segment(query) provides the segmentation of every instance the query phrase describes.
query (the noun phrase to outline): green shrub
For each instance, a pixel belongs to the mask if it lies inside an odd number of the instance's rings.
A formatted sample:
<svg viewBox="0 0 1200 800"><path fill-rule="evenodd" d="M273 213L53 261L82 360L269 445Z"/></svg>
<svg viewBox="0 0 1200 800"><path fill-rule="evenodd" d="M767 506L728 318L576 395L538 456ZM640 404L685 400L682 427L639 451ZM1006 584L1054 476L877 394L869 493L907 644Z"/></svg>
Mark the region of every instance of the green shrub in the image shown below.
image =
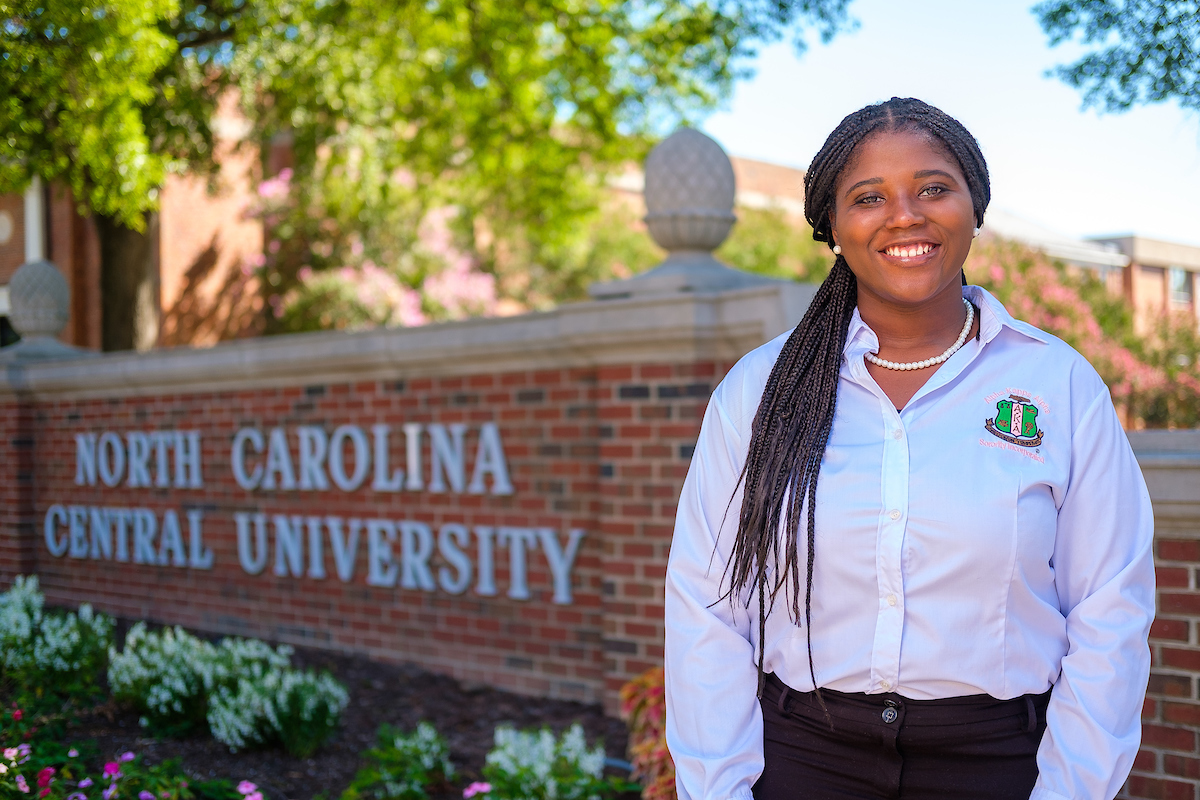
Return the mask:
<svg viewBox="0 0 1200 800"><path fill-rule="evenodd" d="M309 757L333 734L348 700L346 689L327 673L302 672L258 662L248 665L234 683L217 686L209 701L208 722L214 738L235 749L278 741L291 755Z"/></svg>
<svg viewBox="0 0 1200 800"><path fill-rule="evenodd" d="M140 622L129 629L122 652L110 648L108 682L114 697L135 707L142 715L143 724L155 735L166 736L185 735L204 725L206 717L206 674L211 674L211 665L215 662L216 648L211 644L195 637L178 627L156 631L149 631L144 623Z"/></svg>
<svg viewBox="0 0 1200 800"><path fill-rule="evenodd" d="M158 765L148 765L134 752L126 752L89 770L92 760L75 748L61 750L48 757L45 746L27 744L0 750L0 798L25 800L34 796L48 800L85 800L90 797L108 800L253 800L266 800L254 784L244 781L235 786L227 780L196 781L187 777L177 760L170 760Z"/></svg>
<svg viewBox="0 0 1200 800"><path fill-rule="evenodd" d="M508 726L497 727L494 734L494 746L487 756L483 774L489 785L487 790L489 800L598 800L637 787L623 780L604 777L605 751L601 745L588 749L582 727L576 723L558 739L547 727L537 731L518 731Z"/></svg>
<svg viewBox="0 0 1200 800"><path fill-rule="evenodd" d="M19 576L10 590L0 595L0 668L6 681L20 704L42 709L69 699L82 702L92 699L98 691L97 676L103 668L112 634L113 621L105 615L94 613L90 605L84 604L75 612L44 610L44 597L40 591L37 576Z"/></svg>
<svg viewBox="0 0 1200 800"><path fill-rule="evenodd" d="M291 647L272 647L262 641L228 638L214 645L177 628L151 632L140 622L131 629L122 652L110 654L109 682L116 697L135 706L143 715L144 724L156 735L181 735L206 726L217 740L233 749L279 742L293 755L308 757L332 735L349 698L344 688L329 675L290 669Z"/></svg>
<svg viewBox="0 0 1200 800"><path fill-rule="evenodd" d="M454 768L449 758L449 749L445 741L431 724L421 721L414 733L406 734L386 724L379 729L379 745L365 754L369 765L359 771L350 786L341 796L341 800L426 800L428 788L443 784L453 776Z"/></svg>

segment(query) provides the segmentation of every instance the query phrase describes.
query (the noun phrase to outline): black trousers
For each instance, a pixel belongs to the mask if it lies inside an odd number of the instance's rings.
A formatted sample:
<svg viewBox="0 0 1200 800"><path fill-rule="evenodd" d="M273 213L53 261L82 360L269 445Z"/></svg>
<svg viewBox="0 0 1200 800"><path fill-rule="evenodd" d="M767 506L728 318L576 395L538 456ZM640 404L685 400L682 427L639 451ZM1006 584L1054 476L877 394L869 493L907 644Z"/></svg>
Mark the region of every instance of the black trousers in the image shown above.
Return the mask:
<svg viewBox="0 0 1200 800"><path fill-rule="evenodd" d="M768 676L763 701L765 770L753 789L756 800L834 800L900 798L907 800L1027 800L1038 777L1036 753L1045 729L1045 715L1050 692L1001 701L986 695L923 701L908 700L896 694L849 694L822 690L828 717L813 693L800 693L788 688L772 674Z"/></svg>

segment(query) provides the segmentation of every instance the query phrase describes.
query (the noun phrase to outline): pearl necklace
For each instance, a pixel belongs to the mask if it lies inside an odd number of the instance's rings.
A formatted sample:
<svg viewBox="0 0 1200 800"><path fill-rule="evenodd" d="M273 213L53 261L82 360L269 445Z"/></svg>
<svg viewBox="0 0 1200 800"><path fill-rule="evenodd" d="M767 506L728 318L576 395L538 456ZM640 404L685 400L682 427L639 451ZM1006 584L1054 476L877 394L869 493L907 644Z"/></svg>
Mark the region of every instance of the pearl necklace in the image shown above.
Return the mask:
<svg viewBox="0 0 1200 800"><path fill-rule="evenodd" d="M915 362L899 363L879 358L875 353L865 353L865 359L876 365L887 369L904 371L922 369L942 363L956 353L964 344L971 328L974 317L974 306L964 298L963 302L966 307L966 322L956 341L939 356Z"/></svg>

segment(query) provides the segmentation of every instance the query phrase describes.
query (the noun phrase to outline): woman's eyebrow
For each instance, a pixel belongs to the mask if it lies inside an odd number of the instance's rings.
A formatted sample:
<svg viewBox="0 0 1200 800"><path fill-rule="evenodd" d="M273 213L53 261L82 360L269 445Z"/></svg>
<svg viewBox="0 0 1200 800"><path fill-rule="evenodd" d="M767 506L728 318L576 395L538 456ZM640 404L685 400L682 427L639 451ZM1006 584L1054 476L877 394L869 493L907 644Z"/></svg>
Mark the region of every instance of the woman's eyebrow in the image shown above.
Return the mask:
<svg viewBox="0 0 1200 800"><path fill-rule="evenodd" d="M859 187L866 185L882 184L885 181L880 177L876 177L868 179L860 181L849 187L845 193L846 197Z"/></svg>
<svg viewBox="0 0 1200 800"><path fill-rule="evenodd" d="M949 179L954 180L954 176L947 172L939 169L931 169L918 171L913 174L913 179L921 179L933 176L942 176Z"/></svg>

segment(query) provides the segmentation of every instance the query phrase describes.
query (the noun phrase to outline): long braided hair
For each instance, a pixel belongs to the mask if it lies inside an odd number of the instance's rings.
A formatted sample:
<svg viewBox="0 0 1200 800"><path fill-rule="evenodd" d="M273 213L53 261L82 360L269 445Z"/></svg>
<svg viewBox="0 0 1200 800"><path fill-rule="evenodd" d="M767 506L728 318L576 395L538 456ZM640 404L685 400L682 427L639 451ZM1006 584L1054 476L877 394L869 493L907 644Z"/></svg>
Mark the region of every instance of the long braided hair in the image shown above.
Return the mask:
<svg viewBox="0 0 1200 800"><path fill-rule="evenodd" d="M761 699L764 681L765 621L779 591L791 583L790 611L792 619L800 623L800 569L797 542L802 513L806 517L807 551L803 622L806 629L810 675L816 689L811 627L815 534L815 499L821 464L829 439L836 405L839 371L849 323L857 303L857 281L843 256L837 255L831 272L819 288L807 312L787 340L769 376L752 427L748 454L739 482L744 482L744 495L731 559L725 570L730 584L725 596L757 594L759 610L758 694ZM832 243L832 220L837 184L859 144L876 133L905 130L923 134L957 160L968 185L977 225L981 225L990 199L989 173L978 143L961 123L938 109L914 98L896 98L866 107L847 116L829 136L805 175L805 215L816 241ZM770 586L768 573L773 565L775 574ZM785 536L778 535L782 516Z"/></svg>

